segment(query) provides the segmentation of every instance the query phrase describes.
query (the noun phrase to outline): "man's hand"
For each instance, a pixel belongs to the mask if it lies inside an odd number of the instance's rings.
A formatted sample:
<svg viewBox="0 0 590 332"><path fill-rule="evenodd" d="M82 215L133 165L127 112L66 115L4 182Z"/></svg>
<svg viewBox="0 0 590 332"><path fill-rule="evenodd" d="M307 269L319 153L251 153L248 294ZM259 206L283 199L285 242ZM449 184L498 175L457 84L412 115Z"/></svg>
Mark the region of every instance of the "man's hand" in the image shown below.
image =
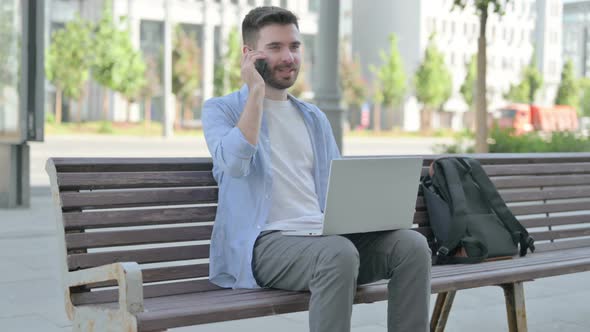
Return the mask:
<svg viewBox="0 0 590 332"><path fill-rule="evenodd" d="M265 82L262 77L258 72L255 67L255 62L259 59L265 59L266 57L264 53L260 51L250 50L242 55L241 66L241 75L242 79L248 86L250 92L257 92L262 95L264 95Z"/></svg>

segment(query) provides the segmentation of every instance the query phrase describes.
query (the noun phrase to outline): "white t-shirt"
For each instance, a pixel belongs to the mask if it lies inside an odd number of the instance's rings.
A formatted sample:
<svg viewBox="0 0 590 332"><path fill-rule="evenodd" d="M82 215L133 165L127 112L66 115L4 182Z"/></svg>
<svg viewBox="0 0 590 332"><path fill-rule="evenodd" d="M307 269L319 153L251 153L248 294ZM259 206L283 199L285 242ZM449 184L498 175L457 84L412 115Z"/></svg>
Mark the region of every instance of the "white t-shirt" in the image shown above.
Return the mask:
<svg viewBox="0 0 590 332"><path fill-rule="evenodd" d="M265 99L263 107L269 131L271 151L271 161L273 177L273 183L271 197L271 206L265 230L299 230L320 227L323 221L323 215L320 208L318 197L315 191L315 184L313 176L314 157L310 137L302 116L299 111L289 100L279 101Z"/></svg>

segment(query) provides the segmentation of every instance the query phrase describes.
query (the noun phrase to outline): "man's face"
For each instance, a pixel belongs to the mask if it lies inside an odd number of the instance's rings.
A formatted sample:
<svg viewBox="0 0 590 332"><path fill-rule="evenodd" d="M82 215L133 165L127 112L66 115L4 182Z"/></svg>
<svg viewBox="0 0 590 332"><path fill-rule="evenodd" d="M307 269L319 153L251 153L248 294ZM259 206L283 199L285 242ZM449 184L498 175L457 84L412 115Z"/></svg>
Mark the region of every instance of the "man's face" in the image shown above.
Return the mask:
<svg viewBox="0 0 590 332"><path fill-rule="evenodd" d="M257 50L264 52L266 56L267 66L267 72L263 78L268 85L276 89L283 90L292 86L296 80L300 69L301 51L300 33L294 24L283 25L277 24L272 24L266 26L259 30L259 37L257 43Z"/></svg>

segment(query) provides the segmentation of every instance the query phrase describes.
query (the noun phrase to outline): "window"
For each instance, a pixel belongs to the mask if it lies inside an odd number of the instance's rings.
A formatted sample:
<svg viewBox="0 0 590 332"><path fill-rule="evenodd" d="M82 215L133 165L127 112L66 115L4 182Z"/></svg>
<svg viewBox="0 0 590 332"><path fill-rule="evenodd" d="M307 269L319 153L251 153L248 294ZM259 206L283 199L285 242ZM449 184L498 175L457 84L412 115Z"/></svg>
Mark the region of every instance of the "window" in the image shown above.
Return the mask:
<svg viewBox="0 0 590 332"><path fill-rule="evenodd" d="M19 141L21 136L20 125L20 117L19 86L20 82L18 69L21 65L21 48L22 38L21 13L20 1L2 2L0 9L0 49L0 141Z"/></svg>
<svg viewBox="0 0 590 332"><path fill-rule="evenodd" d="M271 6L272 4L272 0L264 0L264 6Z"/></svg>
<svg viewBox="0 0 590 332"><path fill-rule="evenodd" d="M254 7L255 5L256 7L256 0L248 0L248 3L249 5Z"/></svg>
<svg viewBox="0 0 590 332"><path fill-rule="evenodd" d="M280 3L280 7L285 8L289 7L288 6L288 1L286 0L281 0Z"/></svg>

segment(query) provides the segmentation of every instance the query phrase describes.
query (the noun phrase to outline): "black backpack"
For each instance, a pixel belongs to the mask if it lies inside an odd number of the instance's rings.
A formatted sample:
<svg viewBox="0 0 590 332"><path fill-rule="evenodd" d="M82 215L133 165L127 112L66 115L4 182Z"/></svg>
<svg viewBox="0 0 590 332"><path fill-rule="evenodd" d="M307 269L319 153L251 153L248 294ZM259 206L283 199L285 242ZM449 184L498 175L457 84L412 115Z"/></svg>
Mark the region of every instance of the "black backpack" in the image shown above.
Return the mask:
<svg viewBox="0 0 590 332"><path fill-rule="evenodd" d="M477 263L489 258L510 257L516 254L520 244L520 256L526 255L528 249L534 251L534 241L508 208L478 161L470 158L456 157L446 157L435 160L431 165L429 173L423 180L421 185L432 230L435 238L436 264Z"/></svg>

